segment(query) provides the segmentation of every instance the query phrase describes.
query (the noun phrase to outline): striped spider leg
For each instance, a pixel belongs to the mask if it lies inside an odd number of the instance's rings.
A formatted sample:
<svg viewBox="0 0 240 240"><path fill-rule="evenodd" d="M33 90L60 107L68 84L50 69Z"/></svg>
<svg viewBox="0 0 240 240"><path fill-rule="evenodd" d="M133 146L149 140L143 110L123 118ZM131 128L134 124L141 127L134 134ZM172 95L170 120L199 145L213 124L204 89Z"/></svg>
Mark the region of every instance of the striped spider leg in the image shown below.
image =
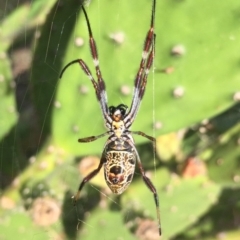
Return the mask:
<svg viewBox="0 0 240 240"><path fill-rule="evenodd" d="M141 61L134 83L134 89L132 102L129 111L127 106L123 104L108 107L106 90L104 81L100 70L97 49L87 13L84 7L82 7L83 13L85 17L88 29L90 49L95 69L97 80L95 80L86 63L81 59L77 59L67 64L63 69L60 75L61 78L66 69L71 65L77 63L79 64L92 83L95 90L96 96L101 108L105 124L108 131L97 136L91 136L77 140L81 143L91 142L108 135L98 167L87 175L82 181L79 186L78 191L74 198L75 203L79 198L81 190L85 184L92 179L95 175L99 173L100 169L104 166L104 175L107 184L113 193L120 194L125 191L131 182L135 171L135 165L137 164L144 182L149 189L153 194L157 214L159 233L161 236L160 212L158 195L156 189L149 178L145 174L139 155L136 149L132 135L139 135L145 137L153 142L155 151L155 138L147 135L140 131L131 131L130 128L135 119L145 92L149 72L152 66L155 52L155 41L154 24L155 16L156 0L153 0L150 27L147 33L144 43Z"/></svg>

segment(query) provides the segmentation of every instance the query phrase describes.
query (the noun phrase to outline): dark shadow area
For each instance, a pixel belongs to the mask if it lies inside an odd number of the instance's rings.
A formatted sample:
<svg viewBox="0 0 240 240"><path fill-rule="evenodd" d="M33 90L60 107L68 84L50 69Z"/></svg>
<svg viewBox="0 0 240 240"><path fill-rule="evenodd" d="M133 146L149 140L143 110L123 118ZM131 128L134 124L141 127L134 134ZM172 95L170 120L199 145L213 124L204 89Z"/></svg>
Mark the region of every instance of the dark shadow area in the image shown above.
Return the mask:
<svg viewBox="0 0 240 240"><path fill-rule="evenodd" d="M14 81L14 86L8 86L11 91L15 90L16 104L17 110L19 114L19 119L16 125L0 143L0 148L1 170L0 174L1 188L5 188L11 183L13 179L25 169L29 163L29 158L36 155L40 150L45 141L51 134L51 116L52 104L57 87L59 76L61 69L61 62L66 50L69 39L75 25L76 15L80 9L80 3L72 0L66 3L56 4L48 15L46 21L43 26L22 33L9 49L9 55L11 56ZM36 41L38 43L36 48L32 48ZM12 3L8 3L8 6L12 6ZM61 31L64 25L64 32ZM23 3L18 1L18 5ZM49 39L50 33L52 38Z"/></svg>
<svg viewBox="0 0 240 240"><path fill-rule="evenodd" d="M174 240L179 240L186 239L184 240L200 239L206 237L216 237L217 234L220 233L231 230L235 230L239 229L240 223L240 188L233 189L235 188L225 188L222 192L219 199L218 203L211 208L202 218L185 232L191 233L195 233L194 236L190 234L190 237L186 234L182 234L175 237ZM206 226L211 226L210 228Z"/></svg>
<svg viewBox="0 0 240 240"><path fill-rule="evenodd" d="M0 188L3 189L10 185L13 180L17 175L21 173L21 172L27 164L25 159L24 156L19 148L18 143L18 141L16 137L16 128L13 128L8 134L8 135L4 137L0 143L0 158L1 162L0 175Z"/></svg>
<svg viewBox="0 0 240 240"><path fill-rule="evenodd" d="M39 137L40 141L50 134L51 134L51 120L53 104L58 83L62 64L62 59L65 53L68 42L75 25L76 17L80 9L80 3L73 1L63 2L59 5L57 3L50 13L41 31L41 33L34 55L32 65L32 72L31 79L33 87L33 101L37 111L41 128L41 134ZM75 13L72 9L76 9Z"/></svg>
<svg viewBox="0 0 240 240"><path fill-rule="evenodd" d="M62 222L64 229L65 234L66 234L69 239L76 239L77 237L78 230L80 230L82 225L82 221L85 221L86 214L91 211L99 205L100 199L100 193L90 186L85 186L87 194L87 195L82 194L82 196L77 202L76 206L74 206L73 202L72 197L74 194L70 192L66 192L64 198L62 208Z"/></svg>
<svg viewBox="0 0 240 240"><path fill-rule="evenodd" d="M1 21L13 12L15 9L20 7L21 5L26 4L31 4L31 1L29 0L19 0L3 1L4 0L0 1L0 21Z"/></svg>

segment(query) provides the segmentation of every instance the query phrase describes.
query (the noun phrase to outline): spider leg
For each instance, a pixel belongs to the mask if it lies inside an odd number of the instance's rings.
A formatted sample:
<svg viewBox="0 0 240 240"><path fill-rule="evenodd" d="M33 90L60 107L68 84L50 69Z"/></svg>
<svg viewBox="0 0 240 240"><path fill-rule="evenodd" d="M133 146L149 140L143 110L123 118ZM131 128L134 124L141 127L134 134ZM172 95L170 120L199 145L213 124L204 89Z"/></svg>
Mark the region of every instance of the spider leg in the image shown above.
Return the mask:
<svg viewBox="0 0 240 240"><path fill-rule="evenodd" d="M97 168L91 172L84 178L83 179L80 184L77 192L76 195L73 196L74 205L76 205L76 203L80 196L80 193L82 189L85 184L85 183L89 182L92 178L98 174L106 160L104 156L106 146L108 146L108 144L116 139L116 136L115 138L113 134L112 136L110 136L108 140L105 144L104 150L99 164ZM110 133L112 132L110 131L97 136L94 136L81 139L77 140L80 142L88 142L93 141Z"/></svg>
<svg viewBox="0 0 240 240"><path fill-rule="evenodd" d="M80 193L82 189L85 184L85 183L89 182L92 178L98 174L102 167L105 161L105 159L102 155L102 157L99 164L97 168L91 172L85 177L83 179L80 184L77 192L75 196L73 196L74 205L76 205L76 203L80 196Z"/></svg>
<svg viewBox="0 0 240 240"><path fill-rule="evenodd" d="M156 36L154 32L154 26L155 12L156 2L155 0L153 1L152 14L150 28L146 36L143 49L142 56L140 63L139 69L134 82L134 89L133 98L130 109L125 118L124 119L125 124L128 129L132 124L135 118L137 113L146 88L147 80L148 75L153 62L155 49L154 45Z"/></svg>
<svg viewBox="0 0 240 240"><path fill-rule="evenodd" d="M140 92L139 90L139 96L138 94L139 100L138 99L139 103L142 99L144 95L146 87L147 82L147 78L151 67L153 63L154 55L154 45L153 48L152 48L150 53L149 54L146 64L145 70L143 76L141 84L139 88ZM155 34L154 37L155 39Z"/></svg>
<svg viewBox="0 0 240 240"><path fill-rule="evenodd" d="M141 79L142 77L140 84L137 88L135 86L136 92L135 90L134 95L131 107L127 115L124 120L125 122L126 127L129 128L132 124L135 119L136 116L140 106L140 104L145 92L147 82L147 78L150 71L150 69L152 65L154 57L154 45L153 43L153 47L150 52L145 65L145 69L142 68L141 73ZM154 33L154 37L155 39L155 35Z"/></svg>
<svg viewBox="0 0 240 240"><path fill-rule="evenodd" d="M156 138L153 137L148 135L143 132L139 131L129 131L126 133L132 134L139 135L144 137L148 139L153 142L153 147L154 153L156 156Z"/></svg>
<svg viewBox="0 0 240 240"><path fill-rule="evenodd" d="M96 140L107 135L111 133L111 131L108 131L104 133L97 136L92 136L84 138L82 138L78 139L78 142L85 143L91 142Z"/></svg>
<svg viewBox="0 0 240 240"><path fill-rule="evenodd" d="M158 194L155 187L149 178L145 175L145 171L144 170L138 153L135 147L130 140L128 141L133 148L135 152L138 165L140 172L142 176L143 180L148 188L153 194L155 204L156 208L156 212L158 221L159 234L160 236L162 232L161 229L160 212L159 205L159 199Z"/></svg>
<svg viewBox="0 0 240 240"><path fill-rule="evenodd" d="M158 222L159 234L160 236L162 232L161 229L160 213L159 204L159 200L158 195L156 189L149 178L145 175L144 171L143 171L141 162L139 162L139 168L143 179L145 183L152 193L153 193L155 205L156 207L156 211Z"/></svg>
<svg viewBox="0 0 240 240"><path fill-rule="evenodd" d="M60 74L60 77L61 79L66 69L71 65L77 63L79 63L81 67L85 73L89 78L92 83L94 88L96 92L97 97L98 99L100 98L99 93L99 91L97 83L94 79L88 67L85 62L81 59L78 59L74 60L67 64L62 70Z"/></svg>
<svg viewBox="0 0 240 240"><path fill-rule="evenodd" d="M105 84L102 78L101 72L100 70L98 56L96 44L94 39L93 36L88 16L83 6L82 7L82 8L87 24L89 36L89 41L91 53L96 71L96 73L98 81L95 81L91 73L91 72L85 62L81 59L77 59L67 64L63 69L60 74L60 78L61 78L66 69L71 65L77 63L79 63L81 67L87 76L88 76L92 83L96 92L96 95L101 107L104 118L106 122L106 127L108 127L110 123L111 124L112 120L108 114L107 97L105 86Z"/></svg>
<svg viewBox="0 0 240 240"><path fill-rule="evenodd" d="M84 72L88 77L92 83L96 93L97 98L100 104L101 110L102 108L103 115L107 122L107 123L111 123L111 121L109 117L107 112L107 108L102 104L102 100L101 91L99 90L99 86L97 82L94 79L89 68L85 62L81 59L76 59L67 64L63 69L60 74L60 78L62 77L66 69L71 65L76 63L80 63L79 64Z"/></svg>
<svg viewBox="0 0 240 240"><path fill-rule="evenodd" d="M157 140L153 137L148 135L143 132L139 131L128 131L128 133L133 134L139 135L144 137L155 143L156 141Z"/></svg>
<svg viewBox="0 0 240 240"><path fill-rule="evenodd" d="M84 7L82 6L83 13L84 13L87 24L89 36L89 42L91 53L93 60L98 81L97 81L99 92L100 98L99 100L102 108L104 112L108 112L107 99L106 89L104 80L103 80L99 65L98 53L96 43L91 29L90 22L88 16ZM110 122L111 122L111 118L107 115L105 115L105 119L106 119Z"/></svg>
<svg viewBox="0 0 240 240"><path fill-rule="evenodd" d="M132 114L129 119L126 125L126 127L130 127L136 117L138 110L140 106L140 104L145 92L147 82L147 78L151 67L153 62L154 56L154 45L153 48L150 53L147 60L145 70L144 68L144 73L142 76L141 85L139 86L137 96L135 97L136 101L135 106L132 111Z"/></svg>

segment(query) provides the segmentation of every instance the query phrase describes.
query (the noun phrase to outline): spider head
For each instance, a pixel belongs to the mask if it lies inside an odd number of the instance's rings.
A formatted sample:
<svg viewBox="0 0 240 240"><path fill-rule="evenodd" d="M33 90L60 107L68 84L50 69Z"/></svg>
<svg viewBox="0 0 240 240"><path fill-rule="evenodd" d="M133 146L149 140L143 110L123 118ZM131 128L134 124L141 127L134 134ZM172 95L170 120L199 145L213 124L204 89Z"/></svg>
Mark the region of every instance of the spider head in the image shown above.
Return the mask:
<svg viewBox="0 0 240 240"><path fill-rule="evenodd" d="M111 106L109 108L109 112L111 117L114 121L118 122L122 120L123 120L124 117L126 113L126 111L128 107L126 105L122 104L118 105L117 107Z"/></svg>

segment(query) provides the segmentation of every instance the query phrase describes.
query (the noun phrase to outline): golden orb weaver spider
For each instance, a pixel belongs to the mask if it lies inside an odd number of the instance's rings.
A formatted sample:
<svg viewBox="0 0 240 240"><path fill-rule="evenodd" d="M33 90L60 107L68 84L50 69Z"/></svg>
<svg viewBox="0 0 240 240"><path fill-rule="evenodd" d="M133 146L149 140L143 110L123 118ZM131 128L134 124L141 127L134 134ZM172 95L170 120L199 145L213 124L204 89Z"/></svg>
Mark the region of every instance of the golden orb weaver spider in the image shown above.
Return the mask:
<svg viewBox="0 0 240 240"><path fill-rule="evenodd" d="M97 136L92 136L84 138L78 139L78 142L85 143L93 141L105 136L110 135L106 141L98 168L89 173L82 181L79 186L78 191L74 198L75 203L79 198L80 192L84 185L96 175L104 165L104 175L107 184L113 193L120 194L126 190L132 180L135 169L135 164L137 163L144 182L153 194L156 208L159 230L159 234L161 235L160 212L158 195L156 189L149 178L145 174L140 158L135 146L132 134L140 135L147 138L153 142L155 150L156 139L140 131L131 131L129 130L135 119L142 99L144 95L147 82L147 78L154 59L154 45L155 41L154 24L155 16L156 0L153 0L150 27L146 36L139 68L134 83L134 91L131 106L129 111L127 111L127 106L123 104L108 107L107 102L107 96L105 87L105 83L102 77L99 64L97 49L87 13L84 7L82 6L88 29L90 48L97 77L97 81L95 81L86 63L81 59L73 60L64 67L60 75L61 78L66 69L72 64L79 63L82 69L92 83L95 90L98 101L100 105L105 122L105 125L108 131Z"/></svg>

